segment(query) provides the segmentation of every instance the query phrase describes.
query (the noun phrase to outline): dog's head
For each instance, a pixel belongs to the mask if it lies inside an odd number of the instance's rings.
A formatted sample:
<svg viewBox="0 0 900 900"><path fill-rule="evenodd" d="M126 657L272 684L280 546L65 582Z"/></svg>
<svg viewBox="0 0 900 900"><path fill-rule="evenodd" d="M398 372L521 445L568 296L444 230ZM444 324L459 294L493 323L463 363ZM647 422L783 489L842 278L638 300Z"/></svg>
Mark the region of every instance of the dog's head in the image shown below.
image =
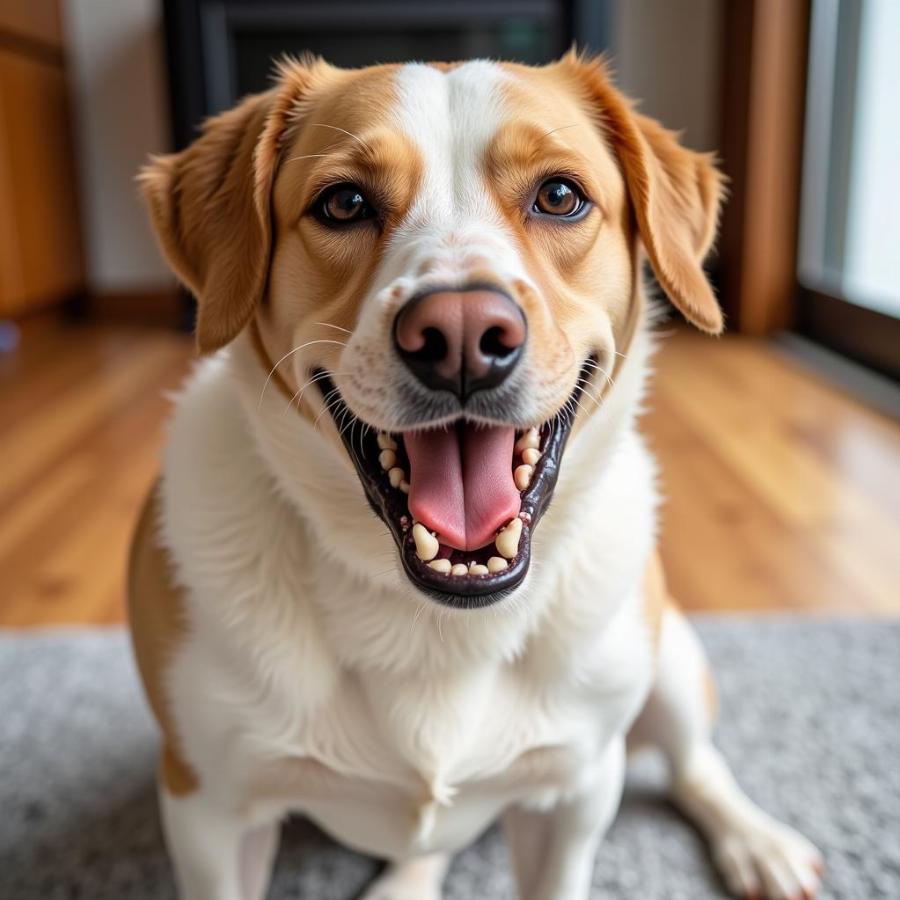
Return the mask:
<svg viewBox="0 0 900 900"><path fill-rule="evenodd" d="M645 254L670 301L696 326L711 333L722 330L722 315L700 266L714 235L722 183L709 158L680 147L673 135L635 111L612 86L601 63L570 55L543 69L485 62L377 67L348 71L317 61L283 63L274 88L211 120L198 140L181 154L156 159L143 174L143 186L161 244L173 269L198 298L197 340L202 352L217 350L248 328L263 360L279 361L270 378L293 397L300 414L314 420L328 410L334 427L329 433L356 470L369 502L390 528L412 583L446 604L477 607L499 599L522 582L529 564L532 533L551 496L570 431L599 401L633 332L640 302L640 265Z"/></svg>

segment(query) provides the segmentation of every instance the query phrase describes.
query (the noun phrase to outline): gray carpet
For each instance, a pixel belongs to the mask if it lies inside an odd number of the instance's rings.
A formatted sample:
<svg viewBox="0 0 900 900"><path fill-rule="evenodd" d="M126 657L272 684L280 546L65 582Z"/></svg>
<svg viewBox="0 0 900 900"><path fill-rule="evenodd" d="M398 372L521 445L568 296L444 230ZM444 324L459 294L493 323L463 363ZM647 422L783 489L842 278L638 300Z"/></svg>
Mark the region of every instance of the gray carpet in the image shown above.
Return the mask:
<svg viewBox="0 0 900 900"><path fill-rule="evenodd" d="M697 622L717 671L723 706L718 738L750 794L772 812L803 830L825 853L828 871L823 897L859 900L900 896L900 625L846 621L706 619ZM175 896L158 825L153 786L155 735L141 698L123 634L116 632L57 632L34 636L0 635L0 899L5 900L161 900ZM655 759L644 759L632 772L621 812L598 857L594 882L597 899L696 900L725 896L697 834L667 806L660 789L661 769ZM287 826L271 895L279 900L351 900L377 870L377 863L344 850L302 821ZM446 890L448 900L491 900L513 896L501 835L492 830L453 863Z"/></svg>

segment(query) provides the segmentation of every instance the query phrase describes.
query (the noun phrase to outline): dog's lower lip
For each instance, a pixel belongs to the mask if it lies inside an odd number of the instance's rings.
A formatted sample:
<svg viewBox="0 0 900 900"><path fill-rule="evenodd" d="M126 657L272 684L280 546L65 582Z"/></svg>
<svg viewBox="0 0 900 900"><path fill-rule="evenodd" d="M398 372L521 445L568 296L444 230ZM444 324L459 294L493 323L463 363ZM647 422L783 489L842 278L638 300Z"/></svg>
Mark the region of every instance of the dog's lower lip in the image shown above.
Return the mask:
<svg viewBox="0 0 900 900"><path fill-rule="evenodd" d="M441 604L458 608L481 608L501 601L521 584L529 570L532 533L551 499L572 420L571 415L560 413L539 429L526 430L518 434L513 458L515 486L520 490L521 506L518 516L504 525L491 543L473 551L458 551L440 544L437 537L411 518L407 504L409 486L402 433L377 432L352 415L326 372L319 370L313 374L373 510L387 525L397 543L402 566L408 577L422 591ZM587 362L581 372L573 397L576 402L590 373Z"/></svg>

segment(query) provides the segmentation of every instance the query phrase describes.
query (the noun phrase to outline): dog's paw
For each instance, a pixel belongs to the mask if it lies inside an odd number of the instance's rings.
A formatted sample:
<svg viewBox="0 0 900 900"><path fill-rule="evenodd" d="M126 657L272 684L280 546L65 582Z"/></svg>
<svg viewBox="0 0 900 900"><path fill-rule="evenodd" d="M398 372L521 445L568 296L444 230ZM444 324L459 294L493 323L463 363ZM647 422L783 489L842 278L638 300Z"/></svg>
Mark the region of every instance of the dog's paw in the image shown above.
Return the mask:
<svg viewBox="0 0 900 900"><path fill-rule="evenodd" d="M762 817L741 828L732 830L715 840L712 849L714 860L732 894L747 900L811 900L816 896L823 867L822 855L807 839L789 827L767 817Z"/></svg>

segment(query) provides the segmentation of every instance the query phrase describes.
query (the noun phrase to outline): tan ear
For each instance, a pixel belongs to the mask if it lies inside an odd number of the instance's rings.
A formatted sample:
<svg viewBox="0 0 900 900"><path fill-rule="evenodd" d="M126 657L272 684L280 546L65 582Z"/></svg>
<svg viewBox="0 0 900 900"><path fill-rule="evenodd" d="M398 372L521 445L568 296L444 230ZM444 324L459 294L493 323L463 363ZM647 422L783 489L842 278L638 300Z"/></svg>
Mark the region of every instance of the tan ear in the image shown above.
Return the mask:
<svg viewBox="0 0 900 900"><path fill-rule="evenodd" d="M724 178L715 167L712 154L697 153L680 145L675 134L665 129L657 122L634 111L631 105L612 84L602 60L585 60L570 52L559 64L572 73L587 90L589 100L599 125L618 155L634 211L641 240L658 281L673 304L697 327L706 332L720 334L724 326L723 315L702 266L716 234L719 210L724 194Z"/></svg>
<svg viewBox="0 0 900 900"><path fill-rule="evenodd" d="M277 86L266 93L250 96L233 109L207 120L201 136L186 149L176 154L154 157L138 176L156 236L171 268L198 299L196 338L200 352L209 353L229 343L245 327L266 289L271 248L271 195L283 135L301 95L308 86L314 63L287 63L280 66Z"/></svg>

